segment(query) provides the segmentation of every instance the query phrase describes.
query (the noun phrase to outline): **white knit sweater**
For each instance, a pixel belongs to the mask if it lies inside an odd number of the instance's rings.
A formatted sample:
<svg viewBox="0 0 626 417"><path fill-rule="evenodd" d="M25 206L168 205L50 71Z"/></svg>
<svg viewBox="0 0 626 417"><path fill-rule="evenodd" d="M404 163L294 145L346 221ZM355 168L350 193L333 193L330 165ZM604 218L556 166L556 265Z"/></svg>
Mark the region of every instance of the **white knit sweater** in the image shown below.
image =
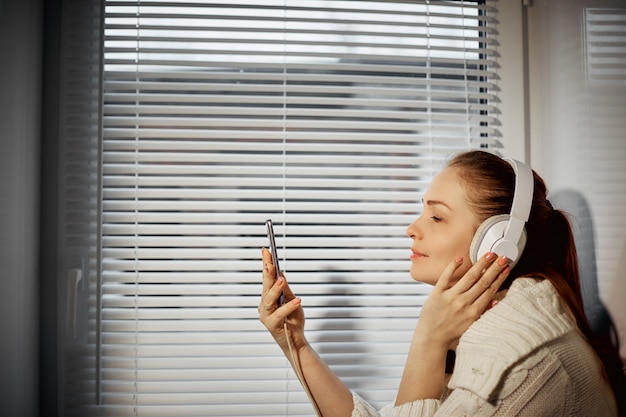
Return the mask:
<svg viewBox="0 0 626 417"><path fill-rule="evenodd" d="M529 278L517 278L503 299L474 323L463 335L459 341L454 371L441 399L420 400L395 407L387 406L378 412L355 393L352 417L381 416L385 417L468 416L617 416L615 401L610 386L603 376L599 358L578 330L574 319L549 280L539 281Z"/></svg>

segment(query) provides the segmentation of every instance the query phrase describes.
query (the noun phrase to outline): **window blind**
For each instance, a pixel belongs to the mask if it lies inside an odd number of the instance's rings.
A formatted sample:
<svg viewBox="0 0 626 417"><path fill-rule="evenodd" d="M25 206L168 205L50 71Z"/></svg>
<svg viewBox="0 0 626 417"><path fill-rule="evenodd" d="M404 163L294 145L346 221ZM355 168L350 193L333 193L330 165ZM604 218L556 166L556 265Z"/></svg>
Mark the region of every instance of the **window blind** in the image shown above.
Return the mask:
<svg viewBox="0 0 626 417"><path fill-rule="evenodd" d="M622 87L626 85L626 78L623 73L626 65L626 56L623 46L626 41L626 35L623 28L626 23L626 8L584 8L584 29L585 46L584 44L587 84L594 87L603 86L613 86Z"/></svg>
<svg viewBox="0 0 626 417"><path fill-rule="evenodd" d="M430 179L453 153L475 147L497 148L495 100L495 6L469 1L231 1L226 3L106 0L104 23L103 113L100 230L100 293L96 309L98 406L105 415L206 416L314 415L287 361L257 318L261 273L260 247L266 246L264 220L274 219L282 265L294 291L303 298L309 341L347 385L379 407L394 399L410 338L430 287L413 282L408 274L410 241L403 233L421 210L421 196Z"/></svg>

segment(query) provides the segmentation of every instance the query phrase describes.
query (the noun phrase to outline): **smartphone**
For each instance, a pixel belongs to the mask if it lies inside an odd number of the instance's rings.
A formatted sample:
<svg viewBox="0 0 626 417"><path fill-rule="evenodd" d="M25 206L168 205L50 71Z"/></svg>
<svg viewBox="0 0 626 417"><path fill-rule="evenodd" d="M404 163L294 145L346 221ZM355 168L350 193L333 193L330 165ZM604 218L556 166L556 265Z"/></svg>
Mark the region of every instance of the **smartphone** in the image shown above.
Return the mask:
<svg viewBox="0 0 626 417"><path fill-rule="evenodd" d="M271 219L266 220L267 235L269 242L270 246L270 250L272 257L273 263L275 267L276 273L276 277L280 276L281 272L279 265L279 258L277 253L277 249L273 227L273 224ZM278 305L284 304L285 299L283 291L281 293L278 301Z"/></svg>

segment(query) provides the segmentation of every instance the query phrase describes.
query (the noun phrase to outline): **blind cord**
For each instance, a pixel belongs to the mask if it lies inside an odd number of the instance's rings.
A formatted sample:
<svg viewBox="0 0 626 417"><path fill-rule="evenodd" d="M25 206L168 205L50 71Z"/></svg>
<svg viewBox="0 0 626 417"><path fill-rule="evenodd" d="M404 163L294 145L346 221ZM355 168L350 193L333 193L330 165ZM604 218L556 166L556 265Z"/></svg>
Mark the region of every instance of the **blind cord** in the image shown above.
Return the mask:
<svg viewBox="0 0 626 417"><path fill-rule="evenodd" d="M287 324L286 317L283 322L284 331L286 337L290 355L292 360L293 368L295 372L297 377L305 391L318 417L323 417L323 416L312 394L304 376L298 356L293 348L291 341L291 336Z"/></svg>

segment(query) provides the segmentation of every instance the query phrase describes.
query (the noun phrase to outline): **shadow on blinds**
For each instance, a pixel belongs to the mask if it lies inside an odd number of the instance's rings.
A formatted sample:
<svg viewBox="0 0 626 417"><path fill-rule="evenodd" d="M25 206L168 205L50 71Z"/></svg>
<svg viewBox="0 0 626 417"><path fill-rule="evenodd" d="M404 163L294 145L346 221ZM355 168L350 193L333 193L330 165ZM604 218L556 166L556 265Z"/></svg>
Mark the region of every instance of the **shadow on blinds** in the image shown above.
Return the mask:
<svg viewBox="0 0 626 417"><path fill-rule="evenodd" d="M597 332L603 331L613 326L612 320L600 297L596 259L595 236L591 209L585 198L579 191L564 189L555 192L551 199L555 207L565 211L570 214L575 241L579 259L579 265L584 307L591 329Z"/></svg>

